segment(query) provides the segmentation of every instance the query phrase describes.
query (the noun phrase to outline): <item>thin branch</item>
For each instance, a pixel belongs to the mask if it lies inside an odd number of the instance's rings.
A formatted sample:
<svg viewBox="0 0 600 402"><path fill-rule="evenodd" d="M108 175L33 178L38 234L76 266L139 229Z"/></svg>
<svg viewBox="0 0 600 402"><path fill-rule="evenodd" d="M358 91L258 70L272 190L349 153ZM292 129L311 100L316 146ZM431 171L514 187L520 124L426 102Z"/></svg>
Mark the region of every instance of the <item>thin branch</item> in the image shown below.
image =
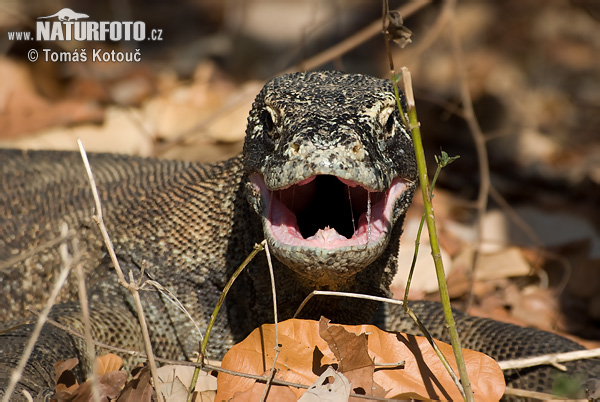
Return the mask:
<svg viewBox="0 0 600 402"><path fill-rule="evenodd" d="M224 105L194 126L181 132L165 142L155 146L152 152L152 156L158 156L163 154L174 147L180 145L198 132L204 130L219 119L231 112L237 107L245 102L247 102L256 96L256 89L254 86L250 86L239 93L238 93Z"/></svg>
<svg viewBox="0 0 600 402"><path fill-rule="evenodd" d="M77 142L85 166L96 207L96 213L93 218L100 230L106 247L109 254L118 277L119 283L131 292L133 297L140 324L147 356L155 388L159 385L156 365L149 334L138 290L139 289L133 278L133 273L129 271L130 279L129 284L125 279L114 249L113 245L103 220L101 204L96 185L86 152L80 139ZM161 402L163 399L162 394L157 391L157 397Z"/></svg>
<svg viewBox="0 0 600 402"><path fill-rule="evenodd" d="M293 318L296 318L307 303L311 299L315 296L325 295L326 296L338 296L351 298L355 298L374 301L383 302L392 304L403 305L403 301L382 297L362 294L346 292L328 291L315 290L308 295L299 306L294 315Z"/></svg>
<svg viewBox="0 0 600 402"><path fill-rule="evenodd" d="M19 255L4 261L0 262L0 271L1 271L13 265L25 260L47 249L52 248L66 240L73 238L77 232L74 230L69 230L65 235L61 235L55 238L41 244L24 252L19 253Z"/></svg>
<svg viewBox="0 0 600 402"><path fill-rule="evenodd" d="M203 335L201 330L198 324L191 315L187 309L180 300L179 301L175 294L158 282L154 280L146 280L143 285L141 289L145 291L147 286L152 286L164 296L167 300L173 304L182 312L183 312L190 321L194 326L197 331L199 336L202 341L203 339Z"/></svg>
<svg viewBox="0 0 600 402"><path fill-rule="evenodd" d="M404 303L404 309L411 319L415 322L434 350L439 359L446 370L449 374L455 384L464 396L465 391L460 381L450 364L446 357L439 348L432 337L427 329L408 305Z"/></svg>
<svg viewBox="0 0 600 402"><path fill-rule="evenodd" d="M406 56L412 60L418 59L422 53L430 47L437 40L444 30L448 21L449 21L452 16L452 11L457 0L445 0L441 9L434 23L427 31L423 37L411 48Z"/></svg>
<svg viewBox="0 0 600 402"><path fill-rule="evenodd" d="M95 348L93 341L87 293L85 283L85 278L83 270L82 262L78 261L75 265L75 271L77 276L79 301L81 309L88 359L91 364L91 372L89 377L92 393L92 398L94 402L100 402L100 397L98 383L97 366ZM66 243L62 243L59 249L62 260L66 263L71 263L71 258L69 255ZM77 254L79 250L77 238L72 239L73 253ZM68 230L68 226L64 222L60 231L64 235Z"/></svg>
<svg viewBox="0 0 600 402"><path fill-rule="evenodd" d="M262 251L264 247L262 243L255 245L253 250L231 276L226 284L214 309L209 322L204 339L201 346L201 358L205 354L208 342L212 328L217 317L219 311L222 305L229 290L237 278L258 252Z"/></svg>
<svg viewBox="0 0 600 402"><path fill-rule="evenodd" d="M96 347L132 356L138 356L142 358L146 358L147 357L143 352L126 349L111 345L103 343L99 341L93 340L93 343ZM47 319L46 322L49 324L54 326L75 337L85 340L85 335L78 332L58 322L51 319ZM41 316L40 312L32 308L26 309L37 316Z"/></svg>
<svg viewBox="0 0 600 402"><path fill-rule="evenodd" d="M100 229L104 241L114 267L117 274L119 283L126 288L130 288L126 280L115 253L113 245L103 221L103 214L100 200L96 184L87 155L83 146L81 139L78 139L77 142L87 174L95 205L96 213L92 218Z"/></svg>
<svg viewBox="0 0 600 402"><path fill-rule="evenodd" d="M416 264L420 247L420 242L422 231L425 221L425 211L422 215L415 239L414 251L410 269L406 284L404 298L404 305L406 309L408 306L408 299L410 287ZM433 190L442 169L443 168L455 160L460 156L450 157L442 150L442 155L439 159L436 155L437 167L431 185L430 194L430 198L433 199ZM400 256L400 250L398 250L397 260Z"/></svg>
<svg viewBox="0 0 600 402"><path fill-rule="evenodd" d="M22 373L29 359L41 332L43 326L46 321L52 307L55 303L56 299L66 280L70 272L72 265L64 263L63 262L60 273L54 285L50 296L46 302L42 311L38 318L34 329L17 365L13 371L12 370L10 381L5 394L1 402L9 402L18 382L21 379ZM76 256L71 262L80 258L80 256Z"/></svg>
<svg viewBox="0 0 600 402"><path fill-rule="evenodd" d="M508 216L527 237L540 249L544 247L543 243L539 237L535 232L531 226L524 219L519 216L515 210L506 200L496 188L492 185L490 185L489 190L490 195L494 200L505 212Z"/></svg>
<svg viewBox="0 0 600 402"><path fill-rule="evenodd" d="M565 396L557 396L550 394L545 393L514 388L510 387L506 387L504 395L508 395L515 396L522 398L530 398L540 400L565 400Z"/></svg>
<svg viewBox="0 0 600 402"><path fill-rule="evenodd" d="M262 243L265 250L269 271L271 283L273 302L274 321L275 327L275 338L277 347L280 347L279 343L278 332L278 317L277 304L276 287L273 267L271 257L270 250L267 241L264 239Z"/></svg>
<svg viewBox="0 0 600 402"><path fill-rule="evenodd" d="M479 259L482 240L482 233L483 219L487 209L488 199L490 188L490 177L489 162L486 144L486 140L475 114L468 84L467 73L464 63L464 56L461 45L455 15L455 7L451 11L450 25L451 40L460 86L461 100L463 108L464 118L469 128L476 150L479 165L480 185L477 200L476 241L472 261L472 270L470 278L470 288L472 289L474 283L475 271ZM471 290L468 304L471 304L474 296Z"/></svg>
<svg viewBox="0 0 600 402"><path fill-rule="evenodd" d="M219 311L225 300L226 296L234 282L250 262L264 247L263 243L255 244L255 245L253 250L240 265L231 276L226 284L212 313L206 331L205 335L200 347L200 353L198 357L198 362L203 362L211 332L217 317ZM199 374L199 370L198 368L194 371L188 394L187 401L190 402L192 397Z"/></svg>
<svg viewBox="0 0 600 402"><path fill-rule="evenodd" d="M279 355L281 351L281 346L279 342L278 331L278 321L277 306L276 289L274 273L271 258L269 247L267 241L263 240L262 244L263 244L265 250L270 276L272 293L273 301L274 319L275 333L275 352L276 352L271 369L269 374L267 383L263 391L261 398L261 402L266 401L266 400L270 386L274 378L276 365Z"/></svg>
<svg viewBox="0 0 600 402"><path fill-rule="evenodd" d="M303 71L312 70L340 57L368 40L374 38L381 33L381 19L378 18L367 26L351 36L345 39L339 43L299 64L281 73L287 73L295 71ZM405 18L413 14L428 4L430 4L430 0L422 0L407 3L396 10Z"/></svg>
<svg viewBox="0 0 600 402"><path fill-rule="evenodd" d="M554 365L558 363L594 358L600 357L600 348L585 350L581 350L549 354L532 357L501 361L498 363L502 370L517 369L537 366L542 365Z"/></svg>

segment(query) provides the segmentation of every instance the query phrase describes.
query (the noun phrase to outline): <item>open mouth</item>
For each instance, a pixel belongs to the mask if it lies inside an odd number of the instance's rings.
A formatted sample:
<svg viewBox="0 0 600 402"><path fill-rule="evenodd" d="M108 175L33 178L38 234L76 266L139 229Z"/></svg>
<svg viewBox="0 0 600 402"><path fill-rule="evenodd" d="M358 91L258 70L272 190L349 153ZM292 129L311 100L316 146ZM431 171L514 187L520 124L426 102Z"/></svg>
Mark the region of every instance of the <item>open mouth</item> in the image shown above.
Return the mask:
<svg viewBox="0 0 600 402"><path fill-rule="evenodd" d="M315 175L282 189L276 190L267 189L262 176L258 174L252 174L250 178L253 184L259 189L264 205L263 215L266 221L265 230L279 245L326 249L352 248L381 242L390 228L395 201L404 193L408 186L405 180L398 178L394 179L389 189L381 192L370 191L358 183L330 175Z"/></svg>

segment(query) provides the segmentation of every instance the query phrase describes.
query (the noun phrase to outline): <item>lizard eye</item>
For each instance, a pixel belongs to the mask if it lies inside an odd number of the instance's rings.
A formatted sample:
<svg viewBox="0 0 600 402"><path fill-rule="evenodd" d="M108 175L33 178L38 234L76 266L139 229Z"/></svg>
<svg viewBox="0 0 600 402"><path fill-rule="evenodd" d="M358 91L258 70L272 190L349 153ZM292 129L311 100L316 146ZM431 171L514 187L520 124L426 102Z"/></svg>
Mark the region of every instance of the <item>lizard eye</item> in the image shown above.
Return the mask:
<svg viewBox="0 0 600 402"><path fill-rule="evenodd" d="M261 120L263 123L266 130L270 132L273 129L274 125L272 118L268 111L264 110L261 115Z"/></svg>
<svg viewBox="0 0 600 402"><path fill-rule="evenodd" d="M394 133L395 123L394 108L389 107L383 110L380 116L380 121L382 125L384 132L384 137L387 138L393 137Z"/></svg>
<svg viewBox="0 0 600 402"><path fill-rule="evenodd" d="M276 125L279 124L279 116L275 109L270 106L266 106L261 115L261 119L267 132L273 137L273 131Z"/></svg>
<svg viewBox="0 0 600 402"><path fill-rule="evenodd" d="M395 121L393 113L390 113L390 115L387 120L385 127L386 132L391 136L393 135L393 133L395 125Z"/></svg>

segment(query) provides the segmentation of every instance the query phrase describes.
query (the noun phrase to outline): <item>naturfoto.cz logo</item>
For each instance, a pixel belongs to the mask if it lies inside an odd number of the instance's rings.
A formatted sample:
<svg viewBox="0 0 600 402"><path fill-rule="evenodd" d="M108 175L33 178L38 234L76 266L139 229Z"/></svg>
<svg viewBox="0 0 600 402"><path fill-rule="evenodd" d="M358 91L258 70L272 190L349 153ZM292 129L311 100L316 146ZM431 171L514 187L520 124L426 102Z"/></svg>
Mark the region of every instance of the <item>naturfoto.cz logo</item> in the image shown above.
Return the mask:
<svg viewBox="0 0 600 402"><path fill-rule="evenodd" d="M147 32L145 21L96 21L90 20L87 14L76 12L69 8L64 8L54 14L37 18L35 35L35 41L67 41L92 42L111 41L115 42L124 41L133 41L140 42L145 40L162 41L162 29L153 29ZM135 52L127 52L105 51L101 49L92 49L92 61L114 61L118 62L125 61L140 61L141 57L137 48ZM86 54L86 49L81 49L75 58L69 57L68 52L55 52L49 49L42 49L46 57L46 61L87 61L87 55L82 58L81 53ZM34 40L30 32L14 32L8 32L9 41L23 41ZM28 59L33 62L37 60L38 53L36 49L31 49L28 53Z"/></svg>

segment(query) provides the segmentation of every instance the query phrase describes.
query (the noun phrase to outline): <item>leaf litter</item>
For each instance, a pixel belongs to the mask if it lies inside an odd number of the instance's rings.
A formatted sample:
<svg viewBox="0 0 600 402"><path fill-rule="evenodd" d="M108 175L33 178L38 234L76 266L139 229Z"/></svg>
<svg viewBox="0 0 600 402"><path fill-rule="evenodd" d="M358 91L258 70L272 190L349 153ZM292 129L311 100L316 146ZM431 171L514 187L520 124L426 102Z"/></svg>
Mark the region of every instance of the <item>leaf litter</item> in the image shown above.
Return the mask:
<svg viewBox="0 0 600 402"><path fill-rule="evenodd" d="M279 341L282 347L277 361L275 379L309 386L315 383L328 368L333 367L347 378L353 391L370 395L391 398L414 398L432 400L457 400L463 398L426 339L422 337L383 331L372 325L351 326L329 325L327 321L318 321L293 319L279 323ZM225 356L222 363L223 368L256 375L265 375L273 364L275 339L273 324L266 324L255 330L243 341L232 348ZM462 349L477 400L486 401L499 400L505 389L504 377L496 362L482 353ZM218 389L216 400L248 400L247 395L262 395L265 384L249 378L220 373L217 380ZM268 401L285 401L296 400L306 392L306 388L278 385L272 385L267 398ZM436 342L455 370L456 366L451 346L440 342ZM405 361L403 366L395 367L400 361ZM377 367L386 363L393 367Z"/></svg>

